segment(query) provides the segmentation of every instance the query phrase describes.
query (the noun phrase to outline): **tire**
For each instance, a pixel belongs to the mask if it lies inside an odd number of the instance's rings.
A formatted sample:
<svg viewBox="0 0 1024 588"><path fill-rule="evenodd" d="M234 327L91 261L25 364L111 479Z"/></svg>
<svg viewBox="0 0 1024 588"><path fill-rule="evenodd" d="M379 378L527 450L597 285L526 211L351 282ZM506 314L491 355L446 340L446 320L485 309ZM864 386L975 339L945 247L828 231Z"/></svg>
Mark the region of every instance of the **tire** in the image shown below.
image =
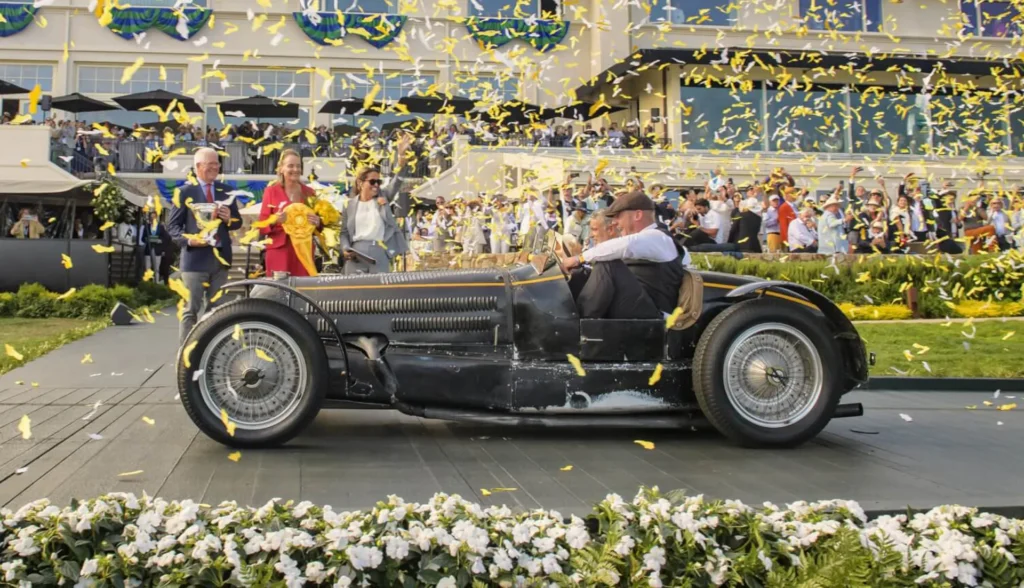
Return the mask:
<svg viewBox="0 0 1024 588"><path fill-rule="evenodd" d="M286 306L269 300L244 299L222 306L199 322L190 334L179 353L177 369L180 398L188 415L203 433L222 444L238 448L258 448L278 446L292 439L306 428L317 415L324 401L328 378L327 360L320 338L306 319ZM222 409L234 427L233 436L222 418ZM184 350L189 352L189 367L185 367Z"/></svg>
<svg viewBox="0 0 1024 588"><path fill-rule="evenodd" d="M734 442L747 447L795 447L816 436L829 422L839 401L842 364L827 324L800 306L768 299L756 299L741 302L729 307L712 320L698 342L693 365L693 381L696 398L705 416L718 431ZM802 373L805 377L791 377L792 373ZM769 374L766 369L779 370Z"/></svg>

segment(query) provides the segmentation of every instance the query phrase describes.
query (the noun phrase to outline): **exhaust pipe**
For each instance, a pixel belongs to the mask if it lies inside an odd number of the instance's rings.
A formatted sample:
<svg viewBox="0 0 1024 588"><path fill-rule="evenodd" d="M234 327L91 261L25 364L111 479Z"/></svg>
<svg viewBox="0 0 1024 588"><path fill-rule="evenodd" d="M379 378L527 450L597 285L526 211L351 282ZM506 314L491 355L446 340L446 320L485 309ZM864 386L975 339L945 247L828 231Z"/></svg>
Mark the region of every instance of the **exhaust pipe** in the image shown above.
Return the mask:
<svg viewBox="0 0 1024 588"><path fill-rule="evenodd" d="M850 404L839 404L836 408L832 418L842 418L863 416L864 412L863 405L860 403L852 403Z"/></svg>

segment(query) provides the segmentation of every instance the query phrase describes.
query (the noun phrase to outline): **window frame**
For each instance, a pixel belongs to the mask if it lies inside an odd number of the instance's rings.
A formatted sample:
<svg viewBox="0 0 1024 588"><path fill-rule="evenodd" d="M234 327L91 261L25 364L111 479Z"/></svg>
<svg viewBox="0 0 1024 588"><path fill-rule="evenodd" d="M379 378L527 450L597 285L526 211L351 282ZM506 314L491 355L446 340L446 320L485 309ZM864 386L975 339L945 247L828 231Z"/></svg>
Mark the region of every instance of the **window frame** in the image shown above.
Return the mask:
<svg viewBox="0 0 1024 588"><path fill-rule="evenodd" d="M737 8L730 13L732 17L726 16L728 23L704 23L698 24L690 22L674 22L671 18L667 19L651 19L650 22L656 25L662 25L666 24L670 26L681 27L704 27L711 28L732 27L734 28L739 26L739 9ZM663 13L666 7L671 6L670 11L683 10L675 5L688 2L685 0L658 0L658 7ZM735 3L735 0L716 0L720 6L726 7ZM718 10L719 14L725 15L726 13ZM653 4L651 4L653 12Z"/></svg>
<svg viewBox="0 0 1024 588"><path fill-rule="evenodd" d="M1001 2L997 0L959 0L960 14L968 20L963 28L971 37L979 39L1011 39L1024 35L1024 24L1020 21L1014 22L1012 12L1015 8L1012 2ZM1011 12L1010 20L1007 24L1009 34L1002 36L992 36L985 34L985 25L983 21L982 4L1005 4ZM967 5L973 6L973 10L967 11ZM1016 34L1013 34L1012 28L1017 28ZM971 19L970 13L974 13Z"/></svg>
<svg viewBox="0 0 1024 588"><path fill-rule="evenodd" d="M354 3L360 2L363 0L319 0L319 11L331 13L338 12L353 14L383 14L394 15L398 14L398 0L390 0L390 4L385 0L385 4L388 8L388 12L372 12L364 10L359 6L360 10L355 10L351 11L347 9Z"/></svg>
<svg viewBox="0 0 1024 588"><path fill-rule="evenodd" d="M164 66L168 79L168 81L159 81L160 64L145 65L140 68L132 79L127 82L125 90L118 90L122 70L130 64L83 63L75 66L75 90L87 95L95 94L112 96L137 93L161 89L179 94L185 92L186 69L182 66ZM83 83L82 72L89 69L102 70L109 70L111 75L111 92L101 91L95 84L91 90L82 89ZM140 72L144 72L148 76L156 76L155 80L151 77L146 80L147 87L142 89L132 89L132 83L142 83L138 78ZM94 84L101 81L108 82L107 78L101 78L97 76L90 80ZM180 81L172 79L172 75L180 74ZM180 83L180 87L173 85Z"/></svg>
<svg viewBox="0 0 1024 588"><path fill-rule="evenodd" d="M227 80L230 84L228 88L221 88L221 80L214 77L206 78L203 90L207 98L226 99L244 98L259 93L269 97L301 103L311 99L313 90L312 74L308 72L299 74L294 69L271 68L224 67L219 70L229 78L234 74L238 73L238 80ZM287 81L283 83L279 82L277 77L281 74L289 74L293 77L291 82ZM295 88L288 96L280 96L294 82ZM250 87L254 84L264 86L264 91L260 92ZM262 79L263 75L272 76L274 80ZM305 88L304 95L300 94L300 88ZM304 82L300 83L300 78L304 78ZM219 101L214 99L211 103Z"/></svg>

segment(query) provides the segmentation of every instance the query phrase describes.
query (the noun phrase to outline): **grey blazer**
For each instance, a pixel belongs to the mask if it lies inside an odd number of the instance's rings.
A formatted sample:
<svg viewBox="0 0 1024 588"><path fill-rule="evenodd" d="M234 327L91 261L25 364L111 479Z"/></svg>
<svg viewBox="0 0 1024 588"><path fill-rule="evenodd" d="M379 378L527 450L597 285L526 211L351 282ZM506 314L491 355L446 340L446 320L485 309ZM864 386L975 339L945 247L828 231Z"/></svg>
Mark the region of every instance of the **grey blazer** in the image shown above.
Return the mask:
<svg viewBox="0 0 1024 588"><path fill-rule="evenodd" d="M383 241L387 249L389 258L408 252L408 247L403 233L398 227L390 206L394 198L399 192L401 186L404 182L404 177L399 175L394 177L391 182L380 190L380 196L386 199L390 203L384 206L379 206L379 210L384 223L385 229ZM356 232L356 215L359 199L356 195L350 199L344 212L344 220L340 237L340 246L342 250L353 247L352 237Z"/></svg>

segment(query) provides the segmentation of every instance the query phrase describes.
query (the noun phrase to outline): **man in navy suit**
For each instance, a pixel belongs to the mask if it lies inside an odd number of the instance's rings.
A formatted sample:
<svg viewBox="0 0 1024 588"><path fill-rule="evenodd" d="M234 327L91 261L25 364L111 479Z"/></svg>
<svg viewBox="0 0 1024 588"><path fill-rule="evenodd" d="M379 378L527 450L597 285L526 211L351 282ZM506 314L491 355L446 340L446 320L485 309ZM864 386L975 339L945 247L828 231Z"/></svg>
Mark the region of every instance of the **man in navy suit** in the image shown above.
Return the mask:
<svg viewBox="0 0 1024 588"><path fill-rule="evenodd" d="M181 248L180 267L183 282L189 292L189 298L181 319L179 336L182 343L196 322L204 303L210 308L215 304L211 301L226 282L232 258L232 244L229 231L239 228L242 222L237 206L233 201L227 206L218 206L216 216L222 221L216 232L216 245L211 246L207 241L184 236L199 234L201 230L188 203L216 202L227 200L230 187L215 180L221 170L217 152L209 148L201 148L194 153L194 166L199 185L188 185L182 188L179 195L179 206L173 208L167 228L175 244Z"/></svg>

